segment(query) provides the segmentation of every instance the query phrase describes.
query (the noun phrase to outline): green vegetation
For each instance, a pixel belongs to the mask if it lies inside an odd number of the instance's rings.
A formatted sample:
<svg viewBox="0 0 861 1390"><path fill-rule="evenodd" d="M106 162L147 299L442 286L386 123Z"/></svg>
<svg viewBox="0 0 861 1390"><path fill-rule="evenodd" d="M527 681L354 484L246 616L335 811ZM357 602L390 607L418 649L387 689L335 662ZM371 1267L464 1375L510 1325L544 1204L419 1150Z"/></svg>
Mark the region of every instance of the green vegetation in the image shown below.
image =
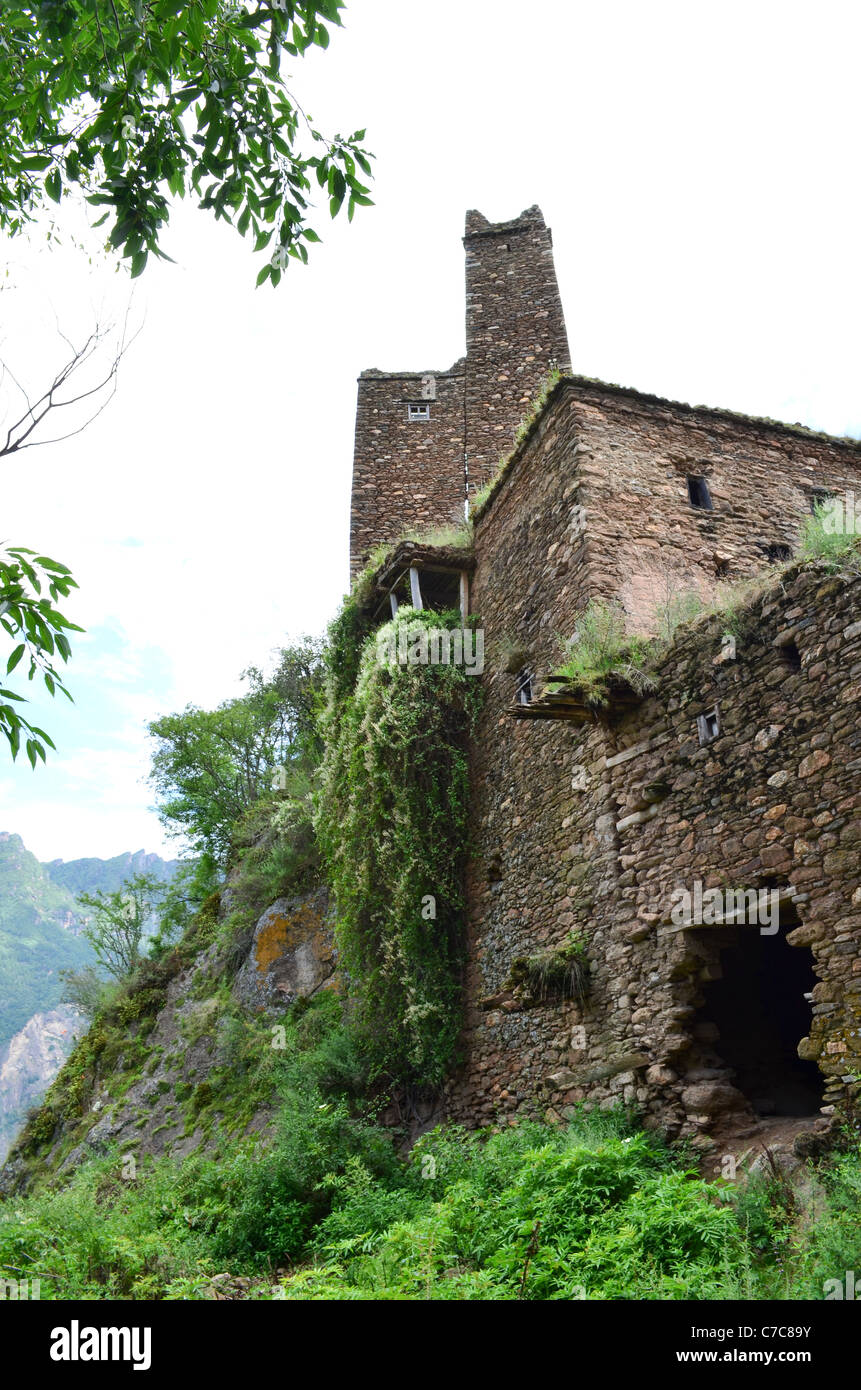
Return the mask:
<svg viewBox="0 0 861 1390"><path fill-rule="evenodd" d="M160 954L158 959L143 958L131 973L95 1000L91 1026L78 1042L45 1096L41 1106L31 1113L14 1147L28 1174L39 1181L49 1178L51 1170L44 1163L46 1146L59 1142L61 1157L69 1153L86 1135L95 1118L89 1109L97 1083L105 1086L111 1101L119 1100L152 1061L153 1049L148 1039L158 1013L165 1003L169 985L216 937L217 896L204 904L178 946Z"/></svg>
<svg viewBox="0 0 861 1390"><path fill-rule="evenodd" d="M234 838L234 829L259 800L286 791L299 800L306 794L309 771L320 754L316 715L323 675L321 643L309 637L280 652L274 673L267 677L255 666L243 673L248 691L208 712L193 706L151 722L148 732L156 740L150 779L159 800L159 815L169 834L186 839L201 862L201 875L210 874L209 888L215 887L216 871L226 866Z"/></svg>
<svg viewBox="0 0 861 1390"><path fill-rule="evenodd" d="M290 789L275 799L265 798L251 807L234 830L233 845L234 860L241 865L241 872L235 880L233 897L238 911L257 915L280 896L307 891L321 882L321 859L313 827L312 782L309 775L296 771L290 780Z"/></svg>
<svg viewBox="0 0 861 1390"><path fill-rule="evenodd" d="M471 522L465 521L459 524L447 524L423 530L407 531L403 538L424 546L454 549L469 549L473 542L473 528Z"/></svg>
<svg viewBox="0 0 861 1390"><path fill-rule="evenodd" d="M549 684L567 684L581 692L588 703L600 708L609 702L609 686L612 681L626 681L637 693L644 694L657 686L647 667L652 654L647 640L627 635L626 614L619 603L601 599L592 599L579 617L574 635L562 643L563 656Z"/></svg>
<svg viewBox="0 0 861 1390"><path fill-rule="evenodd" d="M512 986L523 986L529 994L542 1001L552 995L584 1001L589 985L589 963L587 958L585 940L570 934L568 940L560 947L537 952L527 957L518 957L513 960L507 983Z"/></svg>
<svg viewBox="0 0 861 1390"><path fill-rule="evenodd" d="M739 581L718 584L709 600L693 589L673 594L654 612L655 635L649 639L628 635L626 615L618 602L599 599L591 600L578 619L574 636L561 642L562 657L548 683L552 686L566 684L580 691L588 703L599 709L608 703L610 682L624 680L636 692L644 695L657 688L653 670L671 646L681 629L706 620L716 620L725 636L742 637L756 618L756 603L778 579L806 562L824 563L829 573L855 569L861 564L861 537L847 530L834 531L833 514L818 506L815 514L807 520L799 556Z"/></svg>
<svg viewBox="0 0 861 1390"><path fill-rule="evenodd" d="M468 776L465 741L479 708L480 686L461 665L399 664L380 660L378 643L409 641L421 617L411 608L402 608L395 619L366 641L358 660L340 631L334 647L329 703L322 725L326 745L316 823L319 841L338 908L337 938L355 1009L355 1024L375 1074L436 1085L443 1079L459 1029L459 973L462 957L463 873L465 865ZM433 614L434 626L460 627L460 613ZM354 690L345 694L346 672L359 666Z"/></svg>
<svg viewBox="0 0 861 1390"><path fill-rule="evenodd" d="M726 635L742 637L756 619L755 605L775 582L803 565L813 563L822 565L831 573L858 571L861 566L861 536L843 522L842 504L834 511L827 504L817 505L813 515L805 519L798 553L789 560L770 566L767 570L737 580L717 584L708 600L697 591L685 591L671 596L655 613L657 650L665 649L671 644L680 628L707 619L716 619Z"/></svg>
<svg viewBox="0 0 861 1390"><path fill-rule="evenodd" d="M91 912L82 933L92 946L98 964L116 980L122 981L138 967L142 959L141 947L148 922L163 896L164 890L159 880L152 875L135 874L119 889L109 892L100 890L93 894L81 894L78 906Z"/></svg>
<svg viewBox="0 0 861 1390"><path fill-rule="evenodd" d="M282 52L295 57L329 44L328 25L340 25L341 0L279 0L278 4L253 9L223 0L71 0L41 6L7 0L0 12L0 113L5 134L0 159L0 230L13 235L22 231L47 204L69 194L83 195L111 221L107 244L129 259L132 276L142 272L150 252L165 259L160 242L171 211L168 197L194 193L202 207L254 238L256 252L273 243L284 254L267 262L257 279L277 283L290 257L307 261L307 245L321 239L309 222L312 183L324 191L332 218L345 204L350 221L356 207L371 203L356 171L370 174L369 156L362 146L364 131L328 138L315 129L286 87L281 70Z"/></svg>
<svg viewBox="0 0 861 1390"><path fill-rule="evenodd" d="M835 571L847 565L857 569L861 566L861 530L857 529L861 523L861 515L856 522L853 506L849 501L838 497L816 505L812 516L806 518L801 540L801 554L803 558L823 561Z"/></svg>
<svg viewBox="0 0 861 1390"><path fill-rule="evenodd" d="M5 675L7 679L26 657L28 681L40 673L50 696L60 690L68 699L72 698L55 663L57 657L65 664L72 653L66 632L83 630L68 620L55 606L57 599L67 597L77 585L66 566L22 546L0 548L0 624L12 647L6 660ZM17 756L23 738L31 766L35 768L37 759L46 760L45 744L54 749L53 741L44 730L28 722L17 708L27 698L5 684L0 690L0 730L8 742L13 761ZM0 223L2 219L3 202L0 198Z"/></svg>
<svg viewBox="0 0 861 1390"><path fill-rule="evenodd" d="M63 1001L75 1005L90 1021L117 998L118 990L134 977L146 956L155 961L180 942L206 897L208 875L198 861L161 861L155 856L122 856L104 863L105 877L111 883L119 863L141 859L145 862L155 861L155 872L136 873L120 881L119 888L81 894L75 907L85 922L82 935L91 944L102 973L90 965L82 971L61 970L64 986ZM98 861L80 861L87 878L92 877Z"/></svg>
<svg viewBox="0 0 861 1390"><path fill-rule="evenodd" d="M92 962L92 949L87 942L66 929L65 923L73 917L75 902L70 893L50 879L42 866L17 835L4 835L0 840L0 1049L38 1012L53 1009L61 1002L62 984L59 972L65 969L81 970Z"/></svg>
<svg viewBox="0 0 861 1390"><path fill-rule="evenodd" d="M826 1282L861 1263L861 1236L855 1215L861 1190L861 1152L856 1139L832 1167L811 1167L814 1196L805 1207L778 1176L734 1184L704 1182L683 1153L642 1132L625 1112L580 1111L567 1129L526 1122L491 1135L440 1128L422 1138L405 1161L396 1156L391 1140L338 1089L344 1037L336 1000L310 1007L293 1025L280 1076L283 1106L277 1141L265 1152L237 1143L226 1157L154 1162L126 1180L118 1154L96 1159L78 1171L68 1187L0 1205L0 1276L40 1278L42 1299L205 1298L213 1275L222 1270L251 1277L249 1297L328 1300L823 1299Z"/></svg>

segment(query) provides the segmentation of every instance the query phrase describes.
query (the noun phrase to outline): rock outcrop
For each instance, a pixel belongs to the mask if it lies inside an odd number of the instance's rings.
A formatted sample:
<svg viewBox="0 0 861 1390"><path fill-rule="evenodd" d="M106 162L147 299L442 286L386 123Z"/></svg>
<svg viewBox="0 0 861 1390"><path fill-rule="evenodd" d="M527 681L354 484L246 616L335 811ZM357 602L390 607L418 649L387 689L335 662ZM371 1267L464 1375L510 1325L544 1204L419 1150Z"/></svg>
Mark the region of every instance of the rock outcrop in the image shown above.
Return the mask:
<svg viewBox="0 0 861 1390"><path fill-rule="evenodd" d="M39 1103L68 1056L76 1039L85 1028L84 1020L76 1010L68 1005L60 1005L56 1009L35 1014L21 1030L0 1051L0 1161L3 1160L28 1110Z"/></svg>

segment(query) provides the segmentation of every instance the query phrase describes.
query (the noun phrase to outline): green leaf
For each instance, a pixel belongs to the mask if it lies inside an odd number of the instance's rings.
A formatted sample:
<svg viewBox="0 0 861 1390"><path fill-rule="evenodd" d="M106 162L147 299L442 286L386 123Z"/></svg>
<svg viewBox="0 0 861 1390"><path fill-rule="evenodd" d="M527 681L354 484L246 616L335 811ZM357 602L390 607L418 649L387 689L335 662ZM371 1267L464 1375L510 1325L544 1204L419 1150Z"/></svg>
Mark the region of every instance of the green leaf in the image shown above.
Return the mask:
<svg viewBox="0 0 861 1390"><path fill-rule="evenodd" d="M54 169L47 177L45 181L45 188L47 193L56 203L60 203L62 189L60 173L58 169Z"/></svg>
<svg viewBox="0 0 861 1390"><path fill-rule="evenodd" d="M7 675L13 671L23 656L26 649L26 644L22 643L15 649L9 658L6 670Z"/></svg>
<svg viewBox="0 0 861 1390"><path fill-rule="evenodd" d="M70 570L66 566L51 559L48 556L36 556L34 563L41 565L45 569L57 573L65 575L70 575Z"/></svg>

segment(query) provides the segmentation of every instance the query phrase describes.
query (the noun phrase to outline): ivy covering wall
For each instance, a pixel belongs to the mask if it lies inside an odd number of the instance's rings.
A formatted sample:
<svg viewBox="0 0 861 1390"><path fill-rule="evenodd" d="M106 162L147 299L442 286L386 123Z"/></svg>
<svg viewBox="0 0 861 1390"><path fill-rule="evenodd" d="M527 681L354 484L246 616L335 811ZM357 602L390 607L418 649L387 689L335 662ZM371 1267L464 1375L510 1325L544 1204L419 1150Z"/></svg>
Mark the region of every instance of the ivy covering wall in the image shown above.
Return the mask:
<svg viewBox="0 0 861 1390"><path fill-rule="evenodd" d="M436 627L460 627L460 614L420 614L404 607L392 622L363 640L355 685L347 692L342 674L351 664L344 648L357 625L344 616L332 631L333 674L323 726L326 747L316 817L317 833L338 907L337 940L353 1004L354 1024L375 1075L398 1081L438 1085L450 1064L460 1025L459 990L463 954L464 872L467 849L468 770L466 744L480 707L480 680L461 665L402 664L380 659L378 643L391 637L397 647L403 625L409 635L423 620Z"/></svg>

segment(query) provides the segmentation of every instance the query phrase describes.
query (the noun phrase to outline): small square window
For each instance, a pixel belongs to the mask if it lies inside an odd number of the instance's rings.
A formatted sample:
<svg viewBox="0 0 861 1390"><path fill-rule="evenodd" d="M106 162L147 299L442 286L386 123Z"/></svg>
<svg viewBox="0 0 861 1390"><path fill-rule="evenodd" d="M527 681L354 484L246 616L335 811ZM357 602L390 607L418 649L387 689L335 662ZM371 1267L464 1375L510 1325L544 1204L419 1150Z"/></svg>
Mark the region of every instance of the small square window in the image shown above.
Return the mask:
<svg viewBox="0 0 861 1390"><path fill-rule="evenodd" d="M687 483L690 503L695 509L712 510L713 506L708 486L704 476L687 475Z"/></svg>
<svg viewBox="0 0 861 1390"><path fill-rule="evenodd" d="M705 745L715 740L720 735L720 724L717 706L703 715L697 717L697 724L700 746Z"/></svg>
<svg viewBox="0 0 861 1390"><path fill-rule="evenodd" d="M408 418L409 422L426 421L430 419L430 405L427 403L410 403L408 406Z"/></svg>

